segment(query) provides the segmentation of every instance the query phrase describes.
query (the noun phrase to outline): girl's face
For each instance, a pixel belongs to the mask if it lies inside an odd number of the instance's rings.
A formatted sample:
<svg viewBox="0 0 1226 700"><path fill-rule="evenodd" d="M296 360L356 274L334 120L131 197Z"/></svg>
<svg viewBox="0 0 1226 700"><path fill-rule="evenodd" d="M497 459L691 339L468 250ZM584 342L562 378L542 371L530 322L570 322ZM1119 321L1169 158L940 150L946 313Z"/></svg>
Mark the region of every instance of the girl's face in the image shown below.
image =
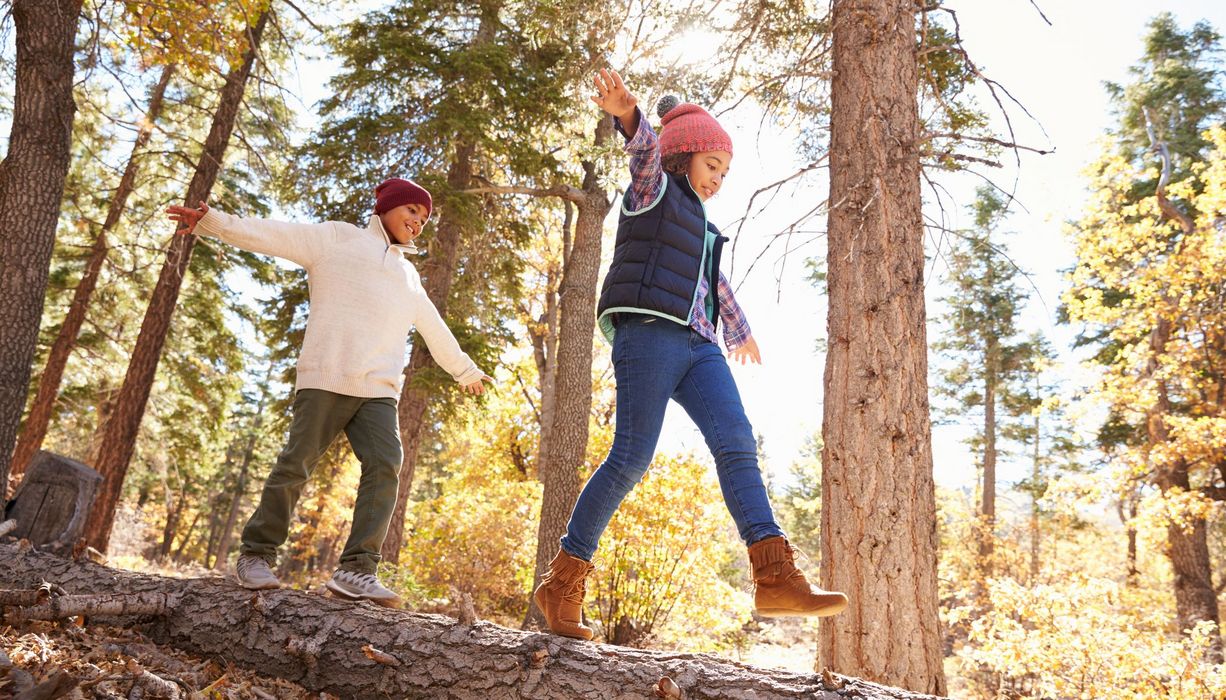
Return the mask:
<svg viewBox="0 0 1226 700"><path fill-rule="evenodd" d="M395 243L402 244L408 244L420 235L429 216L428 210L422 204L410 203L389 210L380 215L381 222L385 230Z"/></svg>
<svg viewBox="0 0 1226 700"><path fill-rule="evenodd" d="M687 173L691 185L700 198L705 202L717 193L729 171L732 154L725 151L694 152L691 156Z"/></svg>

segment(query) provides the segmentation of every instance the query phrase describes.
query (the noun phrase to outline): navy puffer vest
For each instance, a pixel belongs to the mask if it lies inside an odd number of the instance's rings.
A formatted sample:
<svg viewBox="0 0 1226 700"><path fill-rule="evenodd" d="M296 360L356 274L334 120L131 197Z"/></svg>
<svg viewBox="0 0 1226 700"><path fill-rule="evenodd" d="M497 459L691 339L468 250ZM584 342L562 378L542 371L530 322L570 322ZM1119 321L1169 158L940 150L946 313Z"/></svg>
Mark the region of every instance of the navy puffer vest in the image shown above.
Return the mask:
<svg viewBox="0 0 1226 700"><path fill-rule="evenodd" d="M704 206L684 175L665 174L664 188L656 202L633 214L627 210L628 192L622 206L611 264L604 281L597 309L599 325L606 339L611 342L614 335L616 313L643 313L659 316L687 326L702 275L708 276L708 315L714 324L718 319L717 279L720 250L725 239L707 220Z"/></svg>

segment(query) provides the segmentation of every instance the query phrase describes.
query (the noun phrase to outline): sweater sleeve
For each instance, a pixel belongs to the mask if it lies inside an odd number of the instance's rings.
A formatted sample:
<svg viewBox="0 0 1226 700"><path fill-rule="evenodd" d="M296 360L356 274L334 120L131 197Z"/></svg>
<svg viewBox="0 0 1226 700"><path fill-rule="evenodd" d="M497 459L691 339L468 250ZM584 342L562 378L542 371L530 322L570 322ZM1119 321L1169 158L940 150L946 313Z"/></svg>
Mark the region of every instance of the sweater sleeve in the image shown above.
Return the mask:
<svg viewBox="0 0 1226 700"><path fill-rule="evenodd" d="M462 349L433 304L425 293L421 292L418 306L420 310L415 321L415 327L424 340L434 360L460 384L467 385L477 381L485 374Z"/></svg>
<svg viewBox="0 0 1226 700"><path fill-rule="evenodd" d="M215 238L241 249L282 258L306 267L319 260L334 242L337 234L332 223L304 224L283 222L265 219L236 217L211 207L196 225L196 233Z"/></svg>

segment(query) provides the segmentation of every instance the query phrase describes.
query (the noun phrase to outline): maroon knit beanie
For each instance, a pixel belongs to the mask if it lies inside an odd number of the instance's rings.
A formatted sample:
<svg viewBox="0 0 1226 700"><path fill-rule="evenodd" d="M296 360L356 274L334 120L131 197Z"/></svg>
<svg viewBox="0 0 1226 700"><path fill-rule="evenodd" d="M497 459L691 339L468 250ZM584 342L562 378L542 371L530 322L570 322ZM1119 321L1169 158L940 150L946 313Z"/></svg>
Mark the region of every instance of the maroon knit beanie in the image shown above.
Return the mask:
<svg viewBox="0 0 1226 700"><path fill-rule="evenodd" d="M669 95L661 99L657 106L657 112L661 119L661 130L659 141L662 158L673 154L712 151L727 151L730 155L733 151L731 138L714 117L701 107L691 103L680 103L677 97Z"/></svg>
<svg viewBox="0 0 1226 700"><path fill-rule="evenodd" d="M375 188L376 202L374 210L375 214L382 214L397 207L407 204L419 204L427 208L427 219L432 211L432 198L429 192L424 188L410 180L399 178L389 178Z"/></svg>

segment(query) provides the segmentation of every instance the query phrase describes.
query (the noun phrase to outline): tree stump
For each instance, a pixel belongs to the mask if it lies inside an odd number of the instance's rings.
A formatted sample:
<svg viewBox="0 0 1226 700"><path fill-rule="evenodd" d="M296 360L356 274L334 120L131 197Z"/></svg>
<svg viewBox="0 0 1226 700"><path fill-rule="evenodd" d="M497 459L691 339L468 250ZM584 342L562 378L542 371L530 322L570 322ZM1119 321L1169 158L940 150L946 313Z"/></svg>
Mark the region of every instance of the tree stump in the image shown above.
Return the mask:
<svg viewBox="0 0 1226 700"><path fill-rule="evenodd" d="M69 551L80 537L102 477L87 465L63 456L40 450L33 459L13 499L6 508L6 518L16 521L17 525L11 534L15 537L29 540L33 545L59 551Z"/></svg>

